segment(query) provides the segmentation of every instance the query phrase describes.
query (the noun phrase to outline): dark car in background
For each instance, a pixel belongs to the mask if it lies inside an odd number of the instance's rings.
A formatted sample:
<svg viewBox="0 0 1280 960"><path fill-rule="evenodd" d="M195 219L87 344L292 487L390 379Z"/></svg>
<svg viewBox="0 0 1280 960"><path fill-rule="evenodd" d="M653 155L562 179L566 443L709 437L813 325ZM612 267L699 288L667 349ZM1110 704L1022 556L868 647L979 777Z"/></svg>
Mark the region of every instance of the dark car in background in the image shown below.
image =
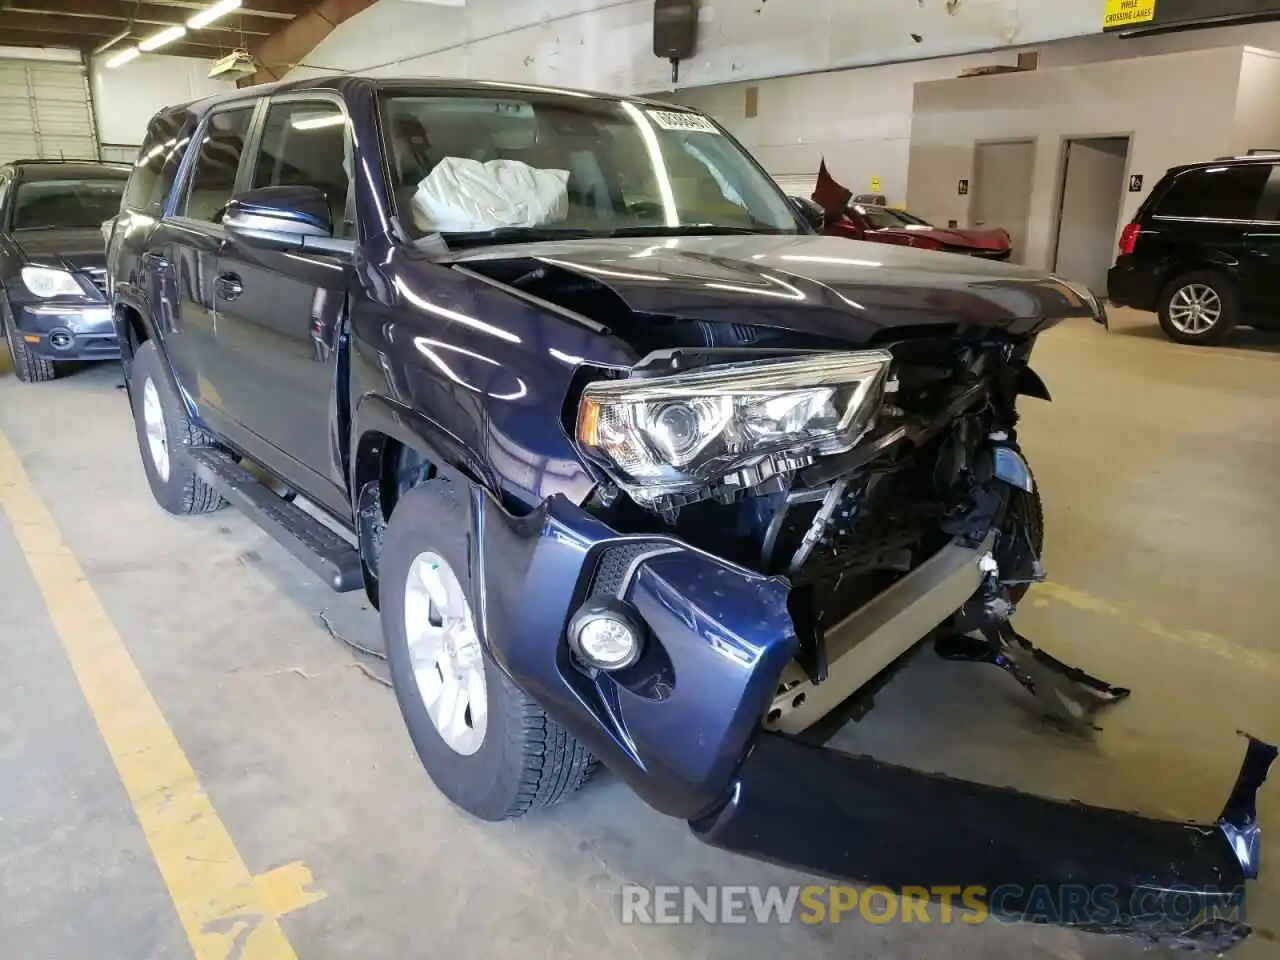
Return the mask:
<svg viewBox="0 0 1280 960"><path fill-rule="evenodd" d="M1280 157L1270 153L1219 159L1170 168L1121 234L1118 259L1108 274L1109 299L1115 304L1158 313L1160 326L1170 339L1185 344L1208 345L1222 342L1237 325L1280 329Z"/></svg>
<svg viewBox="0 0 1280 960"><path fill-rule="evenodd" d="M26 382L53 380L58 362L77 360L110 360L120 355L106 297L105 245L102 224L117 213L131 167L84 161L20 160L0 168L0 317L17 377Z"/></svg>

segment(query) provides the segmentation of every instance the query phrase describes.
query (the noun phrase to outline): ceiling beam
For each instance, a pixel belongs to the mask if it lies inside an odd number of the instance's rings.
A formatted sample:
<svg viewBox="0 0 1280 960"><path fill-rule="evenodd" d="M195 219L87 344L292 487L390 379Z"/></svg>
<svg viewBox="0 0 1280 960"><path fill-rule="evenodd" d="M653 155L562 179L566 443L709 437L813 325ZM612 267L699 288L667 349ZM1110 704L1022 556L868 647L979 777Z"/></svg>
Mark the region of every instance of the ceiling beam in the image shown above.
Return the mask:
<svg viewBox="0 0 1280 960"><path fill-rule="evenodd" d="M107 12L101 7L95 7L92 12L82 12L83 0L15 0L0 7L0 23L16 22L19 17L29 20L33 23L50 18L81 21L87 29L96 24L109 24L112 34L118 33L130 23L130 17L125 14L124 6L132 10L132 5L120 4L121 9L113 10L109 4L105 5ZM135 35L146 35L168 26L184 24L191 14L180 8L171 7L143 6L133 21ZM249 19L232 14L200 29L206 31L252 35L269 35L280 24L277 20Z"/></svg>
<svg viewBox="0 0 1280 960"><path fill-rule="evenodd" d="M251 47L251 51L261 65L261 69L251 77L240 82L242 86L277 80L298 63L340 24L373 5L376 0L318 0L306 11L272 35Z"/></svg>
<svg viewBox="0 0 1280 960"><path fill-rule="evenodd" d="M211 4L214 0L143 0L139 3L134 0L0 0L0 10L23 8L58 13L128 20L136 12L140 18L165 19L166 15L178 23ZM279 21L292 19L295 15L309 7L309 0L244 0L243 6L228 17L235 18L249 18L280 26Z"/></svg>
<svg viewBox="0 0 1280 960"><path fill-rule="evenodd" d="M0 27L0 46L41 47L53 47L68 48L87 52L100 42L100 37L87 37L81 33L68 33L53 31L14 30ZM156 54L214 59L230 52L234 48L233 44L212 44L175 42L160 49Z"/></svg>

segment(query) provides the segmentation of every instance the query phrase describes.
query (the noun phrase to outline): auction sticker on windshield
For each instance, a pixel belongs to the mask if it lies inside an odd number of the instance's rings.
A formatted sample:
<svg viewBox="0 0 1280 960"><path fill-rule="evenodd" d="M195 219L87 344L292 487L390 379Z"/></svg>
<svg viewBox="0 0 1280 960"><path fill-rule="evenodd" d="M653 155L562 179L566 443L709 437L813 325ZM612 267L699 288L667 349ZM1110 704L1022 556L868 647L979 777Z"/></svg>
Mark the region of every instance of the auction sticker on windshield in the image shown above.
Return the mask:
<svg viewBox="0 0 1280 960"><path fill-rule="evenodd" d="M697 114L672 111L650 110L646 113L653 122L662 129L672 131L684 131L703 132L716 134L720 132L711 121L704 117Z"/></svg>

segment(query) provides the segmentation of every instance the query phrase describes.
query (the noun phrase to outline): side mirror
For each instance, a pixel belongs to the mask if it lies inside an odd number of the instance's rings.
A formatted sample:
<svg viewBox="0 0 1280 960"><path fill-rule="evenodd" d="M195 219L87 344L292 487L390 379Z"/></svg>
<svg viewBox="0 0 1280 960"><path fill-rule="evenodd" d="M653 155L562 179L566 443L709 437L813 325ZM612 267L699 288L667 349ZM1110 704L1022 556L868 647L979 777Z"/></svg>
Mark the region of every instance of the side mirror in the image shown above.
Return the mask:
<svg viewBox="0 0 1280 960"><path fill-rule="evenodd" d="M285 250L305 250L334 253L350 252L353 246L352 241L335 239L329 204L323 192L314 186L270 186L248 190L234 196L224 209L221 222L228 231L243 242L254 246Z"/></svg>
<svg viewBox="0 0 1280 960"><path fill-rule="evenodd" d="M793 196L788 198L793 208L802 221L815 230L820 231L826 226L826 214L822 207L811 199Z"/></svg>

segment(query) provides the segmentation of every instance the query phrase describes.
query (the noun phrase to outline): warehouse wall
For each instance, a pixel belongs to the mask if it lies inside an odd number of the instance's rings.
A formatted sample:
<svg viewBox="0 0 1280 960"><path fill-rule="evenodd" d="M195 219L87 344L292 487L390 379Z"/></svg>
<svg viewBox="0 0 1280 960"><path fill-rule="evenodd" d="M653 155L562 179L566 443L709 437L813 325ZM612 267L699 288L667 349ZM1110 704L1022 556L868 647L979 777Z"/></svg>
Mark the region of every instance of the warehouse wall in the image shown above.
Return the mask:
<svg viewBox="0 0 1280 960"><path fill-rule="evenodd" d="M1025 264L1049 268L1060 189L1064 139L1071 137L1131 135L1129 173L1142 173L1148 190L1169 166L1228 153L1236 138L1236 112L1245 48L1235 47L1106 62L1053 70L919 83L915 90L907 204L915 213L937 222L969 222L969 196L959 196L958 181L972 178L975 141L1036 138L1036 152ZM1144 193L1127 193L1117 231L1142 201Z"/></svg>
<svg viewBox="0 0 1280 960"><path fill-rule="evenodd" d="M105 68L105 56L91 61L89 73L100 141L104 144L104 159L133 159L145 133L147 122L162 107L185 102L234 89L234 82L208 78L211 60L162 55L144 55L119 67Z"/></svg>
<svg viewBox="0 0 1280 960"><path fill-rule="evenodd" d="M902 203L906 196L914 83L952 78L970 67L1002 64L1013 66L1019 52L1034 50L1043 69L1194 50L1250 45L1280 50L1280 22L1131 39L1099 34L974 55L681 90L670 98L713 114L753 151L774 175L813 175L824 156L833 174L856 191L870 191L872 178L878 178L891 202ZM744 108L749 87L757 88L757 117L747 119Z"/></svg>
<svg viewBox="0 0 1280 960"><path fill-rule="evenodd" d="M1235 128L1230 153L1244 153L1251 149L1280 149L1280 54L1268 50L1246 49L1243 60L1237 103Z"/></svg>
<svg viewBox="0 0 1280 960"><path fill-rule="evenodd" d="M289 76L338 71L453 75L593 88L619 92L649 92L670 88L669 66L652 55L653 0L470 0L458 5L405 0L383 0L335 28ZM872 63L943 56L1097 32L1102 21L1105 0L712 0L701 0L699 53L681 67L681 86L695 86L741 79L794 74Z"/></svg>

